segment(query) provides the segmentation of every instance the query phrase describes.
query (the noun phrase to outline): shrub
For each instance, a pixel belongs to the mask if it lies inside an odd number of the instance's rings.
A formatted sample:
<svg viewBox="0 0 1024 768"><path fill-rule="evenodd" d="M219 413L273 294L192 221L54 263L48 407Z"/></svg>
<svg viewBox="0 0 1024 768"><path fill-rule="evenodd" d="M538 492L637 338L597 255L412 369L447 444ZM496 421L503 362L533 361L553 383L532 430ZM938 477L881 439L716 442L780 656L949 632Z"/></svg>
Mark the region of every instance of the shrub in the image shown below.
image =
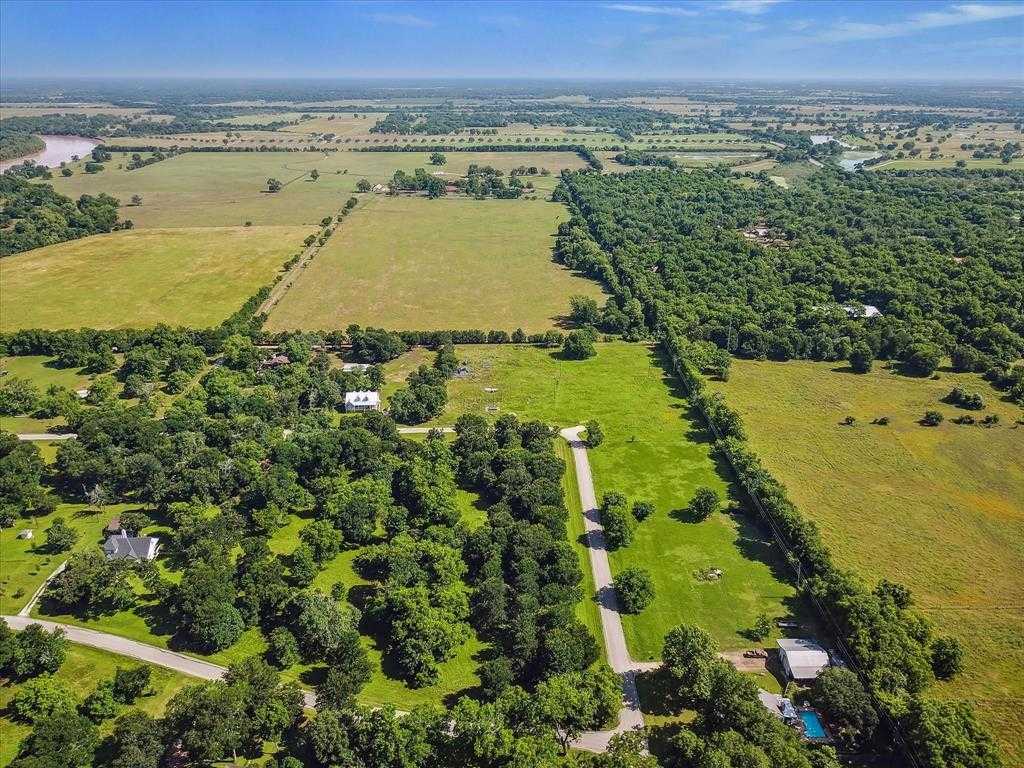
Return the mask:
<svg viewBox="0 0 1024 768"><path fill-rule="evenodd" d="M654 585L648 570L637 567L631 567L622 571L614 580L614 584L620 609L625 613L636 614L640 612L651 603L655 596Z"/></svg>
<svg viewBox="0 0 1024 768"><path fill-rule="evenodd" d="M631 543L634 531L634 523L628 511L625 497L621 493L611 492L605 494L602 500L600 511L600 517L604 528L606 543L609 549L617 549Z"/></svg>
<svg viewBox="0 0 1024 768"><path fill-rule="evenodd" d="M655 505L651 502L642 500L634 502L632 509L633 516L638 522L642 522L653 514L655 510Z"/></svg>
<svg viewBox="0 0 1024 768"><path fill-rule="evenodd" d="M921 421L922 424L928 426L938 426L944 419L943 414L935 410L927 410L925 413Z"/></svg>
<svg viewBox="0 0 1024 768"><path fill-rule="evenodd" d="M590 332L583 330L574 330L569 333L566 338L563 347L563 354L566 359L575 360L581 360L588 359L596 355L593 336Z"/></svg>
<svg viewBox="0 0 1024 768"><path fill-rule="evenodd" d="M593 419L586 422L586 434L585 443L587 447L592 449L601 445L604 440L604 433L598 421Z"/></svg>
<svg viewBox="0 0 1024 768"><path fill-rule="evenodd" d="M718 493L713 489L705 487L701 487L697 491L694 497L691 501L688 507L690 514L694 520L701 521L706 520L711 514L719 509L720 505L720 498Z"/></svg>

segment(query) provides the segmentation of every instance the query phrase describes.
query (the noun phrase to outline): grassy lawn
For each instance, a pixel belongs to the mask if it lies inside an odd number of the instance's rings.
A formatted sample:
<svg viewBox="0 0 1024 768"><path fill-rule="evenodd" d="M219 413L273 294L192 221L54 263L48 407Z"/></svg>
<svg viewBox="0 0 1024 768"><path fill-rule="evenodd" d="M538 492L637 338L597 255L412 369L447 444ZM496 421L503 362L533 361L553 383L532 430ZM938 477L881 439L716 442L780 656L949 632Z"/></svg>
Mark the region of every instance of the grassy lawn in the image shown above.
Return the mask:
<svg viewBox="0 0 1024 768"><path fill-rule="evenodd" d="M710 445L674 384L661 367L657 354L646 346L615 342L598 344L598 356L586 361L563 361L552 351L526 346L500 345L458 346L458 356L469 363L473 375L449 383L450 404L436 424L450 424L462 412L496 415L507 411L566 427L597 417L606 434L605 443L590 454L598 494L617 489L632 499L653 500L658 511L639 527L632 545L611 555L613 572L635 564L652 570L657 595L653 604L640 615L623 617L631 652L636 659L658 658L666 630L682 622L697 623L709 631L724 650L753 647L743 634L762 611L773 617L793 614L800 610L768 538L741 515L717 515L702 523L684 522L680 513L700 486L711 486L725 493L729 490L710 454ZM693 572L710 567L722 568L724 577L710 584L697 579ZM388 367L404 366L400 359Z"/></svg>
<svg viewBox="0 0 1024 768"><path fill-rule="evenodd" d="M258 628L248 629L235 644L225 650L208 655L190 653L174 634L157 602L149 597L144 587L136 582L139 599L132 609L87 620L73 615L55 613L44 603L34 609L33 615L57 621L86 627L200 657L212 663L228 666L248 656L262 654L266 649L266 641ZM360 702L373 706L389 703L406 709L416 705L451 701L480 683L476 675L477 657L485 646L474 635L458 649L454 657L440 665L440 681L437 685L416 689L410 688L391 671L375 637L364 635L363 639L375 675L360 695ZM359 550L354 549L343 552L325 566L315 579L313 586L327 592L340 580L350 589L349 600L359 608L367 595L368 583L355 572L352 564ZM290 554L299 543L298 534L310 521L293 515L287 525L276 532L269 543L273 552L284 555ZM308 688L314 686L324 674L324 666L300 665L283 670L283 678L296 681ZM16 610L27 601L32 592L61 560L52 557L52 567L37 565L15 568L28 576L30 566L37 570L28 586L25 597L3 610ZM75 550L99 545L96 535L107 522L114 508L108 508L102 516L92 515L89 535L83 535ZM478 524L483 518L483 512L474 506L475 494L460 492L459 504L469 525ZM5 561L10 539L18 544L11 531L0 531ZM175 581L181 573L164 568L164 576ZM19 587L13 579L6 589ZM157 525L146 532L159 533Z"/></svg>
<svg viewBox="0 0 1024 768"><path fill-rule="evenodd" d="M1024 532L1024 454L1021 430L1013 424L1022 414L976 375L941 372L939 380L906 378L877 366L869 375L857 376L828 363L735 361L730 382L715 385L743 415L754 447L803 512L816 521L839 562L872 579L887 577L911 588L917 606L942 632L956 635L967 651L965 672L953 681L934 688L938 696L971 698L1015 761L1024 761L1024 721L1019 704L1024 696ZM952 424L950 419L965 412L940 401L956 383L984 396L988 412L1000 415L1003 424L993 429ZM929 429L916 423L926 409L937 409L947 417L941 426ZM869 424L883 414L892 420L888 427ZM858 420L852 428L839 424L849 414Z"/></svg>
<svg viewBox="0 0 1024 768"><path fill-rule="evenodd" d="M539 201L442 198L368 196L333 236L272 311L267 326L270 330L343 328L351 323L401 329L470 328L541 331L562 323L572 294L601 295L597 285L553 263L551 255L555 230L567 215L563 206Z"/></svg>
<svg viewBox="0 0 1024 768"><path fill-rule="evenodd" d="M44 247L5 258L0 285L4 298L0 312L0 328L4 331L37 327L53 329L85 327L105 328L146 327L161 323L199 327L214 326L240 307L243 301L269 281L311 230L304 227L240 227L232 228L122 231Z"/></svg>
<svg viewBox="0 0 1024 768"><path fill-rule="evenodd" d="M102 544L105 529L111 518L128 509L138 509L137 504L107 506L100 513L82 504L60 504L55 512L44 516L17 519L13 527L0 530L0 614L17 613L29 600L34 592L62 561L74 552L84 551ZM71 552L53 554L45 551L45 529L58 517L62 517L81 534ZM29 540L17 539L17 533L30 528L34 533L34 538Z"/></svg>
<svg viewBox="0 0 1024 768"><path fill-rule="evenodd" d="M53 677L66 685L82 700L89 695L99 683L114 676L117 667L137 666L140 662L89 647L70 644L63 665ZM162 715L167 703L177 691L195 680L160 667L153 666L150 688L151 694L142 697L131 706L154 716ZM16 756L21 740L31 731L28 725L10 720L6 715L7 705L21 686L9 682L0 686L0 765L8 765ZM105 736L113 725L113 719L104 722L100 730Z"/></svg>
<svg viewBox="0 0 1024 768"><path fill-rule="evenodd" d="M80 195L106 192L121 200L120 217L132 220L137 228L242 226L249 220L254 226L277 225L313 225L339 210L362 177L379 184L388 181L397 169L411 172L418 167L433 171L427 152L261 152L185 153L134 171L119 170L116 163L128 161L118 153L104 171L94 174L77 173L69 178L57 176L49 182L59 192L75 199ZM521 165L547 167L553 176L525 177L539 187L553 185L561 168L581 168L585 163L573 152L515 152L508 153L448 152L446 165L441 168L445 173L463 175L470 164L491 165L506 171ZM279 193L266 193L267 178L276 178L286 185ZM282 140L303 142L295 134L275 133ZM144 199L140 206L127 205L136 193ZM312 168L321 174L315 183L307 177ZM223 134L213 134L218 145Z"/></svg>

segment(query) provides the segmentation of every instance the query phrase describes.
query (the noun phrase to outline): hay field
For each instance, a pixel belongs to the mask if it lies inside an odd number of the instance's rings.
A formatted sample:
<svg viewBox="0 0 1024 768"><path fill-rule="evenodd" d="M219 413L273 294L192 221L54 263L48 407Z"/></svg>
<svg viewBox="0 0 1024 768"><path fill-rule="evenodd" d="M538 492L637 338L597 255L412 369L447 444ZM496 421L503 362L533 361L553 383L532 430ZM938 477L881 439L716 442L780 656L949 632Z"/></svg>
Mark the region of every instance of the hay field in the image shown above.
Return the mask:
<svg viewBox="0 0 1024 768"><path fill-rule="evenodd" d="M754 448L782 482L799 508L819 525L838 562L873 580L885 577L906 584L913 592L916 606L943 632L955 635L967 650L965 672L952 682L934 688L940 696L971 698L1008 753L1024 761L1024 575L1024 428L1014 425L1022 410L1004 401L977 375L942 372L938 380L906 378L877 366L870 374L859 376L827 363L800 362L774 363L736 360L730 382L714 385L743 416ZM1002 424L992 429L952 424L951 418L968 412L940 402L957 383L984 396L988 413L999 414ZM933 429L917 423L926 409L940 410L947 420ZM888 426L871 425L872 419L885 415L892 420ZM852 428L839 423L849 414L858 420Z"/></svg>
<svg viewBox="0 0 1024 768"><path fill-rule="evenodd" d="M244 300L269 281L288 258L300 250L303 238L313 230L302 226L119 231L49 246L4 258L0 282L3 300L0 310L0 331L37 327L53 329L87 327L99 328L146 327L161 323L199 327L216 325L240 307Z"/></svg>
<svg viewBox="0 0 1024 768"><path fill-rule="evenodd" d="M116 166L129 160L131 155L117 153L104 171L94 174L77 173L69 178L57 176L50 182L58 192L76 199L82 194L106 192L121 200L120 217L131 219L137 228L160 227L212 227L252 225L315 225L324 217L338 212L363 177L374 183L385 182L399 169L412 173L417 168L439 170L429 164L428 152L339 152L186 153L133 171L118 170ZM543 182L553 185L561 168L583 168L584 162L573 152L526 152L508 153L448 152L446 165L439 169L446 174L463 175L470 164L491 165L506 171L521 165L547 167L553 175L546 177L527 177L540 187ZM286 184L279 193L265 192L267 178L275 178ZM127 205L136 193L144 198L141 206ZM317 182L309 180L309 172L315 168L321 174Z"/></svg>
<svg viewBox="0 0 1024 768"><path fill-rule="evenodd" d="M556 265L551 258L555 229L567 217L563 206L540 201L510 200L474 200L463 197L441 198L367 196L353 214L349 216L269 315L268 329L341 329L351 323L399 329L447 329L470 328L541 331L557 326L569 310L569 299L573 294L602 295L599 286Z"/></svg>

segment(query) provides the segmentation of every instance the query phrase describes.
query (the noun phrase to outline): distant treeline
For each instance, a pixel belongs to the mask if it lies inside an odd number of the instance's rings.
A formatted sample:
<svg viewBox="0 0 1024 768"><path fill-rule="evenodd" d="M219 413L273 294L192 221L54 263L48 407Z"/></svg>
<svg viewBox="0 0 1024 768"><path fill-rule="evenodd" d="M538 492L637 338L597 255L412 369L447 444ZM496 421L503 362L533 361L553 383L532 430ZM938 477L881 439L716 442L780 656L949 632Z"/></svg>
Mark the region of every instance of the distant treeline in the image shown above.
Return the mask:
<svg viewBox="0 0 1024 768"><path fill-rule="evenodd" d="M94 234L107 232L130 225L130 222L119 223L117 215L119 201L103 193L97 196L83 195L76 202L58 193L49 185L31 183L10 173L0 174L0 199L3 205L0 211L0 229L4 230L0 243L0 257Z"/></svg>
<svg viewBox="0 0 1024 768"><path fill-rule="evenodd" d="M45 149L45 142L37 136L23 132L6 132L0 132L0 161L4 161L19 158Z"/></svg>
<svg viewBox="0 0 1024 768"><path fill-rule="evenodd" d="M214 121L193 116L189 113L185 113L180 117L176 116L168 123L142 117L134 119L126 116L105 114L97 115L71 114L58 114L35 116L15 116L0 120L0 134L21 133L75 135L93 138L195 133L218 131L260 130L273 131L290 124L284 121L267 124L239 124Z"/></svg>
<svg viewBox="0 0 1024 768"><path fill-rule="evenodd" d="M527 104L513 103L459 109L449 106L437 108L413 108L393 111L375 125L370 132L406 134L449 134L473 128L489 128L504 127L514 123L525 123L535 127L543 125L599 127L624 134L650 132L656 125L676 122L677 118L672 114L631 106L579 106L562 103L548 104Z"/></svg>

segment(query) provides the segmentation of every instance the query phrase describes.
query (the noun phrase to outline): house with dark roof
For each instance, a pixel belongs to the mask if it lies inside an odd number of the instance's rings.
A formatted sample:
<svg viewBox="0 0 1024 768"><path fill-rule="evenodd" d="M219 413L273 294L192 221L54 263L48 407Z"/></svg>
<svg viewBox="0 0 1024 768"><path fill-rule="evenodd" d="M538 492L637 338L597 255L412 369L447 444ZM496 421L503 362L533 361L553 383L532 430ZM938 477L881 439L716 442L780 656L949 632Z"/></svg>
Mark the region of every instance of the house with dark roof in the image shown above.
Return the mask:
<svg viewBox="0 0 1024 768"><path fill-rule="evenodd" d="M160 546L158 537L141 536L133 537L129 536L123 528L118 534L108 537L103 546L104 553L108 559L129 559L138 561L147 560L152 560L157 556Z"/></svg>

